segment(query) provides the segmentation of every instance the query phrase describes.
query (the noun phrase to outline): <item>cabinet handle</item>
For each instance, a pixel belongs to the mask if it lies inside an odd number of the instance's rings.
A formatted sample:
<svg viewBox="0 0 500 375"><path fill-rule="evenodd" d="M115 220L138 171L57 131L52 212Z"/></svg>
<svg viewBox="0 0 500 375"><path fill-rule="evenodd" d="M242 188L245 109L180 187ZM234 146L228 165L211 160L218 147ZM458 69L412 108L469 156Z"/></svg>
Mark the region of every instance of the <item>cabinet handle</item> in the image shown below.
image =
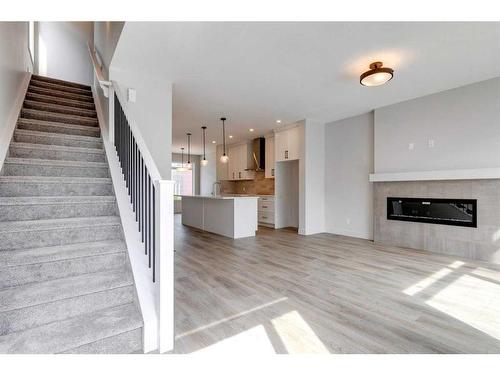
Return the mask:
<svg viewBox="0 0 500 375"><path fill-rule="evenodd" d="M268 206L261 206L264 208L268 208Z"/></svg>
<svg viewBox="0 0 500 375"><path fill-rule="evenodd" d="M235 172L232 172L233 178L234 179L235 178L234 173Z"/></svg>
<svg viewBox="0 0 500 375"><path fill-rule="evenodd" d="M274 176L275 172L275 170L273 167L271 170L271 176Z"/></svg>
<svg viewBox="0 0 500 375"><path fill-rule="evenodd" d="M286 150L285 153L285 159L288 159L288 150Z"/></svg>
<svg viewBox="0 0 500 375"><path fill-rule="evenodd" d="M267 219L269 217L265 216L262 216L263 219Z"/></svg>
<svg viewBox="0 0 500 375"><path fill-rule="evenodd" d="M237 177L241 179L241 172L239 172L239 177Z"/></svg>

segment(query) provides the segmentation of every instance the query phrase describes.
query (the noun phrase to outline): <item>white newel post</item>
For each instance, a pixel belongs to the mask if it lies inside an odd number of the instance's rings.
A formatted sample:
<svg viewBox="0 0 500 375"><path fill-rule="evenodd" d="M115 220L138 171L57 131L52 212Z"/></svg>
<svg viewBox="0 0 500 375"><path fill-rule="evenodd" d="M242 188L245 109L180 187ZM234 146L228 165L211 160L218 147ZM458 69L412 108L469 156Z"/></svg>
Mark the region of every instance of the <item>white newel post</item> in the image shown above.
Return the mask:
<svg viewBox="0 0 500 375"><path fill-rule="evenodd" d="M109 141L113 146L114 144L114 102L115 104L114 97L115 97L113 85L110 85L108 90L108 133Z"/></svg>
<svg viewBox="0 0 500 375"><path fill-rule="evenodd" d="M155 181L156 198L155 207L157 215L156 232L158 248L157 251L157 295L157 312L159 319L159 328L158 332L159 352L162 353L173 350L174 346L174 206L174 201L173 197L174 189L174 181L166 180Z"/></svg>

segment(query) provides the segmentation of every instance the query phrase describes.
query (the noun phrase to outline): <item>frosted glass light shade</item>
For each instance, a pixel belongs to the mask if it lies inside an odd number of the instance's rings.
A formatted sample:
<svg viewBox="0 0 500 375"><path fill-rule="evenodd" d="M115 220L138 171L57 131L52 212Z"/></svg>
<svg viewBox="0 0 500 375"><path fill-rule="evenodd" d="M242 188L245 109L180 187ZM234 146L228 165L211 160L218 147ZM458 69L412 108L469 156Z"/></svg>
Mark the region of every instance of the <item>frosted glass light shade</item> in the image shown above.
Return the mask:
<svg viewBox="0 0 500 375"><path fill-rule="evenodd" d="M201 162L200 162L202 166L204 166L208 165L208 160L204 159L202 159Z"/></svg>
<svg viewBox="0 0 500 375"><path fill-rule="evenodd" d="M222 155L220 159L221 162L223 163L227 163L229 159L227 155Z"/></svg>
<svg viewBox="0 0 500 375"><path fill-rule="evenodd" d="M361 85L370 87L377 86L384 84L393 78L394 71L390 68L383 67L382 62L377 62L370 64L370 70L363 73L360 77L360 81Z"/></svg>

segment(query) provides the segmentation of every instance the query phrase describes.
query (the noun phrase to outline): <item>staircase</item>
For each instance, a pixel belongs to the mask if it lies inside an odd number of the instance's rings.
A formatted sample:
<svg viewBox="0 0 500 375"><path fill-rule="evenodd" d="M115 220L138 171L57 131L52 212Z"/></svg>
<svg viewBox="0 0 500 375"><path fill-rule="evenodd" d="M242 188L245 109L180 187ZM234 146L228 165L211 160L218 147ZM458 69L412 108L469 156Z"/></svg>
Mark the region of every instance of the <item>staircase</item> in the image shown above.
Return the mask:
<svg viewBox="0 0 500 375"><path fill-rule="evenodd" d="M33 75L7 157L0 175L0 353L127 353L140 351L142 347L142 319L137 306L134 285L121 226L90 87Z"/></svg>

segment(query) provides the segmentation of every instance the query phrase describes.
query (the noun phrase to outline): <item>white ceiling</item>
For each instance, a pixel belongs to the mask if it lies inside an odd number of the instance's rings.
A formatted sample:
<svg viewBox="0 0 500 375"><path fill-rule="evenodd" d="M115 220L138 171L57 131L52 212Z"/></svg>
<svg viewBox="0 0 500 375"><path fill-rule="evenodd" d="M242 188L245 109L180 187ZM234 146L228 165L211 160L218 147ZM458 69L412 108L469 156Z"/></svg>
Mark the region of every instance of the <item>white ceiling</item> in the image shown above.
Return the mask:
<svg viewBox="0 0 500 375"><path fill-rule="evenodd" d="M193 132L193 153L201 153L201 125L208 126L207 141L216 140L221 143L221 125L218 119L223 115L227 116L227 134L234 134L233 142L264 134L277 126L275 120L280 119L284 125L307 117L328 122L359 114L394 103L498 76L500 76L500 23L291 23L287 22L259 23L202 23L162 22L158 23L126 23L127 33L135 38L134 48L129 51L134 67L166 76L173 84L173 153L186 144L185 132ZM380 61L395 70L394 79L384 86L372 88L359 85L359 76L374 61ZM255 128L255 133L249 133L248 128Z"/></svg>

